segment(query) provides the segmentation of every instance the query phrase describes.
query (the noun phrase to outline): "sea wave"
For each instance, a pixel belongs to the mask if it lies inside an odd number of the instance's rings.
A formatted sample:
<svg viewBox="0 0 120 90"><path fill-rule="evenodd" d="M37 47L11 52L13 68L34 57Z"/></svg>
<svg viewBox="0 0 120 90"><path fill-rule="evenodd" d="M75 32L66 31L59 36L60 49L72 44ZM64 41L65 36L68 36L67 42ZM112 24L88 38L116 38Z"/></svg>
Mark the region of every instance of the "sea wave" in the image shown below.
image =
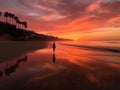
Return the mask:
<svg viewBox="0 0 120 90"><path fill-rule="evenodd" d="M58 44L64 45L76 47L84 49L94 50L103 51L107 51L116 53L120 53L120 47L116 47L104 46L94 46L84 45L80 45L70 44L66 44L60 43Z"/></svg>

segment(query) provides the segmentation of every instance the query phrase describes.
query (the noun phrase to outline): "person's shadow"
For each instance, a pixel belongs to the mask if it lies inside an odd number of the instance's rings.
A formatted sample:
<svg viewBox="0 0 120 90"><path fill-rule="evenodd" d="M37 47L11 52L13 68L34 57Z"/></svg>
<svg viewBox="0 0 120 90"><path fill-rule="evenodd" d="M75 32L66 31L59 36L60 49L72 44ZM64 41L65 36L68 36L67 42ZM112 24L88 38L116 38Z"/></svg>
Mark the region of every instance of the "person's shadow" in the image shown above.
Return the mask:
<svg viewBox="0 0 120 90"><path fill-rule="evenodd" d="M54 52L53 54L53 61L55 64L56 61L56 57Z"/></svg>

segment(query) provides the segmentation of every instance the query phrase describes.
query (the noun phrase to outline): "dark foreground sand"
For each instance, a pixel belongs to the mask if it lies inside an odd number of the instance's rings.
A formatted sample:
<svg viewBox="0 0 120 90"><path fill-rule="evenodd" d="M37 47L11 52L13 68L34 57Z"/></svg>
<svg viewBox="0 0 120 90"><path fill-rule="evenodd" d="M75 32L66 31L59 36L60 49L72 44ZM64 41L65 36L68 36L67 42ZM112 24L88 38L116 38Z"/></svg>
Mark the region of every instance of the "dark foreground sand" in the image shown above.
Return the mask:
<svg viewBox="0 0 120 90"><path fill-rule="evenodd" d="M6 60L11 60L15 58L20 56L21 55L26 53L29 52L40 49L46 48L48 44L46 43L48 42L44 42L32 41L0 41L0 63L3 62L8 61Z"/></svg>

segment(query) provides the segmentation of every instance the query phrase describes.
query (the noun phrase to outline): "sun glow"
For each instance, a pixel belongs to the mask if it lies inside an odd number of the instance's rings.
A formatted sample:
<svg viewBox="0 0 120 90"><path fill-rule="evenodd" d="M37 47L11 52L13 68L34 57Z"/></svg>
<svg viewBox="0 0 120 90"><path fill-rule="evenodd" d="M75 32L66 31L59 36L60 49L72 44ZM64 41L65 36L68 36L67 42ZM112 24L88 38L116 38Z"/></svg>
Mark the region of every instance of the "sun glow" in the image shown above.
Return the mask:
<svg viewBox="0 0 120 90"><path fill-rule="evenodd" d="M78 33L68 33L66 34L59 35L57 36L63 38L67 39L71 39L76 41L77 40L81 37L80 36Z"/></svg>

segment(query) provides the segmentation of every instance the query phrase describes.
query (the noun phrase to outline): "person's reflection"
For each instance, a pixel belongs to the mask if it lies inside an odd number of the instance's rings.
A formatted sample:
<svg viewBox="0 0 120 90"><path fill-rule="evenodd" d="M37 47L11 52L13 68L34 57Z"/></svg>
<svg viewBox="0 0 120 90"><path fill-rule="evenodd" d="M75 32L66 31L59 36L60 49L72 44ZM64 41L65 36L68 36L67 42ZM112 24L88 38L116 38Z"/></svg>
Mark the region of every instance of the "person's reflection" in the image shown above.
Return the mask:
<svg viewBox="0 0 120 90"><path fill-rule="evenodd" d="M55 53L53 53L53 61L55 64L56 58Z"/></svg>

